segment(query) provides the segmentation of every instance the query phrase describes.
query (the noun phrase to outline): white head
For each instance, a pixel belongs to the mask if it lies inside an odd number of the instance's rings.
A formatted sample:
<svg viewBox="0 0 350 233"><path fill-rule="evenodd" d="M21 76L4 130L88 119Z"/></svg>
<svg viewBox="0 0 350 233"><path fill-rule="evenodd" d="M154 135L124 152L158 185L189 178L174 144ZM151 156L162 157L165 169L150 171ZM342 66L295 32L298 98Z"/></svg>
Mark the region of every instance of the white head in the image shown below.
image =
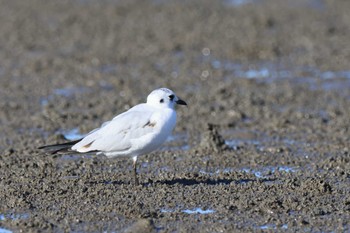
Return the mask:
<svg viewBox="0 0 350 233"><path fill-rule="evenodd" d="M175 104L183 105L187 105L186 102L177 97L174 92L169 89L165 88L160 88L153 91L148 95L147 100L147 104L149 104L156 107L165 108L170 108L174 109Z"/></svg>

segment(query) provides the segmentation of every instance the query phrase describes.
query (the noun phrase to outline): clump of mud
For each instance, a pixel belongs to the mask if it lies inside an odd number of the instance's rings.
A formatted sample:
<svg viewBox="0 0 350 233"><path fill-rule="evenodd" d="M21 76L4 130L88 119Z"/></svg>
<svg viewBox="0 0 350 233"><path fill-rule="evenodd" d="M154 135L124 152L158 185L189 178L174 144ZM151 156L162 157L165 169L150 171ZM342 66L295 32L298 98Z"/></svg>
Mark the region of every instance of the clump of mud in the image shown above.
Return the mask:
<svg viewBox="0 0 350 233"><path fill-rule="evenodd" d="M224 138L220 134L218 130L219 126L214 124L208 123L206 132L203 133L202 139L199 146L199 151L206 151L221 152L229 149L228 145L225 142Z"/></svg>
<svg viewBox="0 0 350 233"><path fill-rule="evenodd" d="M156 232L153 221L149 219L140 219L131 225L131 226L124 230L124 233L149 233Z"/></svg>

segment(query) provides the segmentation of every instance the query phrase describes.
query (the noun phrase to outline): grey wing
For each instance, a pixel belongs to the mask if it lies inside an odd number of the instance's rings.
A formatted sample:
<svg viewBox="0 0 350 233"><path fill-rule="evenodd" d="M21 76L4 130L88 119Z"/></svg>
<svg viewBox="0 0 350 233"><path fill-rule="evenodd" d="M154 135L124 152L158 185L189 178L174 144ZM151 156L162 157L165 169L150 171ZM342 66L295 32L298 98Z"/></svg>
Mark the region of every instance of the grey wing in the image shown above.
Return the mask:
<svg viewBox="0 0 350 233"><path fill-rule="evenodd" d="M132 146L131 141L134 138L140 137L152 132L152 127L146 127L149 123L152 115L152 111L128 111L121 114L116 117L111 121L102 125L100 129L94 130L90 133L78 143L71 148L79 152L100 151L106 151L104 152L113 151L126 151Z"/></svg>

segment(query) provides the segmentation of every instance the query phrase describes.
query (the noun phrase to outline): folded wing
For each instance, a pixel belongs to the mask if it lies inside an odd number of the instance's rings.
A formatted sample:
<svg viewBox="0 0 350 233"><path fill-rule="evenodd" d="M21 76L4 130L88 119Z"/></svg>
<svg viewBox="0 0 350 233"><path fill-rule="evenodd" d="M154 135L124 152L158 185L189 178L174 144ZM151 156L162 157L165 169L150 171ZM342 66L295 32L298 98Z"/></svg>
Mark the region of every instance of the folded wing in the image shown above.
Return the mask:
<svg viewBox="0 0 350 233"><path fill-rule="evenodd" d="M148 108L144 108L143 104L136 106L128 111L117 116L111 121L105 123L99 128L92 131L84 138L79 142L71 148L79 152L100 151L121 151L119 152L127 151L131 146L131 140L145 135L154 131L153 127L145 127L150 124L153 111Z"/></svg>

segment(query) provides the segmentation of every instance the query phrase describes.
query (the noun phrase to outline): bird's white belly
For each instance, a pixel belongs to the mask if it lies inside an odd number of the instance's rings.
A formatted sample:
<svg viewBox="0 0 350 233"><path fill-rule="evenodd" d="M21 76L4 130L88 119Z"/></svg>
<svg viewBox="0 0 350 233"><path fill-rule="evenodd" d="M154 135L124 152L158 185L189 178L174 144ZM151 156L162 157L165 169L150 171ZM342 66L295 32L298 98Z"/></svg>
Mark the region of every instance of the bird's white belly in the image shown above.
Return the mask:
<svg viewBox="0 0 350 233"><path fill-rule="evenodd" d="M141 155L149 153L157 149L164 143L168 136L169 136L170 132L168 133L163 132L161 133L156 135L154 134L147 135L137 139L133 140L133 150L131 153L134 155Z"/></svg>

